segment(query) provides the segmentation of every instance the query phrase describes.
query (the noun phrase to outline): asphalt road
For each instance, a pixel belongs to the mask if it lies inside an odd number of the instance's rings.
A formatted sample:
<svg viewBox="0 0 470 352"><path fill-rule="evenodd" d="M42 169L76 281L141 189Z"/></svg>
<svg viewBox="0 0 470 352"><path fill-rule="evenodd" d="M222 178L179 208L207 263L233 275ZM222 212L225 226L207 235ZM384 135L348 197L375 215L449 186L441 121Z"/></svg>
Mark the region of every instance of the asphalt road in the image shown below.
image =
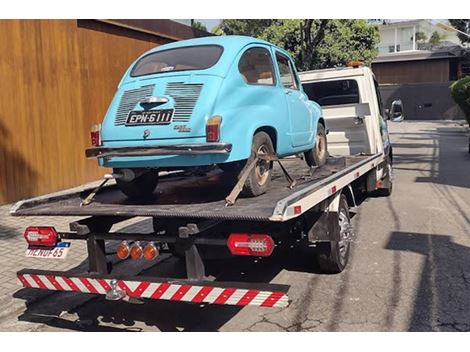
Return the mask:
<svg viewBox="0 0 470 352"><path fill-rule="evenodd" d="M262 261L236 260L222 263L229 274L246 280L271 282L290 285L289 296L292 302L288 308L280 309L248 307L202 306L172 302L156 301L138 305L124 302L110 302L100 297L66 293L55 293L28 304L26 309L1 321L0 330L60 331L65 330L109 331L446 331L470 331L470 156L467 152L467 131L457 122L405 122L391 125L391 134L394 145L394 165L395 175L393 195L388 198L368 198L360 205L353 219L356 234L349 266L343 273L336 275L321 275L306 254L301 255L293 248ZM172 257L163 257L158 270L181 268L180 262Z"/></svg>

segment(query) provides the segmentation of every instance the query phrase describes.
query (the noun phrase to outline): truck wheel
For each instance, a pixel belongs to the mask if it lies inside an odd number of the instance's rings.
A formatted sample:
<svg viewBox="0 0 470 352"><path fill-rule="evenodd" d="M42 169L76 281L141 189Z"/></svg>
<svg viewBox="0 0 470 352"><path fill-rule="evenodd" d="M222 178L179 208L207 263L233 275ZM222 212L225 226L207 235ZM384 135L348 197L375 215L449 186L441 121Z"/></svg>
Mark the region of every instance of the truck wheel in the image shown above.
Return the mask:
<svg viewBox="0 0 470 352"><path fill-rule="evenodd" d="M116 179L116 183L119 189L130 199L136 200L141 199L147 199L151 197L158 183L158 171L154 170L150 170L147 172L143 173L130 181L125 181L120 179Z"/></svg>
<svg viewBox="0 0 470 352"><path fill-rule="evenodd" d="M266 192L271 181L273 163L265 160L258 160L255 166L250 173L244 185L242 195L246 197L252 197L260 195ZM271 139L267 133L263 132L259 132L254 135L252 145L252 153L246 164L249 165L255 158L257 154L275 155L275 151Z"/></svg>
<svg viewBox="0 0 470 352"><path fill-rule="evenodd" d="M317 127L317 133L315 146L310 150L304 153L306 162L310 166L323 166L326 162L328 155L327 144L327 140L325 128L320 122Z"/></svg>
<svg viewBox="0 0 470 352"><path fill-rule="evenodd" d="M376 190L376 194L379 196L386 197L390 196L392 194L393 186L393 170L392 163L390 157L387 157L386 174L386 175L383 180L384 184L388 186Z"/></svg>
<svg viewBox="0 0 470 352"><path fill-rule="evenodd" d="M340 241L322 242L318 248L319 251L317 259L320 267L323 272L333 274L342 272L345 268L348 262L350 250L351 225L350 222L349 210L347 200L343 193L340 197L338 213L338 227L340 232L339 235Z"/></svg>

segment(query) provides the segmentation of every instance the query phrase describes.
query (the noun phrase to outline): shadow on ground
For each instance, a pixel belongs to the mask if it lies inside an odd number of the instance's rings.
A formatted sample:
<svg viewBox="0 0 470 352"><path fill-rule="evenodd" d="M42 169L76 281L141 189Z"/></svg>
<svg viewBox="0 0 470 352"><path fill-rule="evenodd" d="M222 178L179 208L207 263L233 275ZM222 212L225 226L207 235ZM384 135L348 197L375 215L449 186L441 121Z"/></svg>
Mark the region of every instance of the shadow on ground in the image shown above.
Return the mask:
<svg viewBox="0 0 470 352"><path fill-rule="evenodd" d="M393 251L418 253L424 256L424 265L420 277L420 282L417 290L409 326L409 331L470 331L470 248L451 241L451 236L434 234L399 232L392 232L385 248Z"/></svg>

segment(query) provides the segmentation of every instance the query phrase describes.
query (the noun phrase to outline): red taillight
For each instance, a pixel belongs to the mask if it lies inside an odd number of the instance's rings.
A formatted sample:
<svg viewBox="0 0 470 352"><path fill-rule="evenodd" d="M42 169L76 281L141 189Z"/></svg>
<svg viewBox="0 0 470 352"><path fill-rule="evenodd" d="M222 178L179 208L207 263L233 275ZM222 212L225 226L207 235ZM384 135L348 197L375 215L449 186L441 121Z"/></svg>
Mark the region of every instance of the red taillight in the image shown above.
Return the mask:
<svg viewBox="0 0 470 352"><path fill-rule="evenodd" d="M90 132L91 141L91 145L96 147L101 146L101 124L97 124L99 125L93 125Z"/></svg>
<svg viewBox="0 0 470 352"><path fill-rule="evenodd" d="M220 139L220 126L222 119L220 116L216 116L209 118L206 125L206 141L209 142L218 142Z"/></svg>
<svg viewBox="0 0 470 352"><path fill-rule="evenodd" d="M41 246L52 247L56 245L58 240L58 235L54 227L27 227L24 233L25 240L27 241L28 245L37 246Z"/></svg>
<svg viewBox="0 0 470 352"><path fill-rule="evenodd" d="M234 255L262 256L268 256L272 254L274 247L274 242L270 235L264 234L249 234L233 233L228 237L227 245L230 251Z"/></svg>

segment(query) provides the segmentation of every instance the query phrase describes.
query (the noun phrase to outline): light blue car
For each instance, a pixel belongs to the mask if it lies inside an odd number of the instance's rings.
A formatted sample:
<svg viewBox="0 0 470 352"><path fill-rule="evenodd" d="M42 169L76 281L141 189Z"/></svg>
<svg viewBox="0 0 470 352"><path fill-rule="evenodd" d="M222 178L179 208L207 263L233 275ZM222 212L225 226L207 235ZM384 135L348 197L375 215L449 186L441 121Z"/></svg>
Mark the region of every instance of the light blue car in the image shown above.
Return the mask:
<svg viewBox="0 0 470 352"><path fill-rule="evenodd" d="M86 150L87 157L98 159L99 165L112 168L118 176L117 183L121 190L130 198L147 197L152 194L158 184L158 171L217 165L229 174L237 175L249 161L262 154L275 155L283 157L304 152L307 164L321 166L327 159L326 128L319 105L309 100L303 90L293 61L286 51L262 40L243 36L215 36L188 40L163 45L149 51L136 60L125 73L99 130L95 128L92 137L93 147ZM271 179L272 162L259 160L246 181L243 192L247 196L256 196L266 192Z"/></svg>

